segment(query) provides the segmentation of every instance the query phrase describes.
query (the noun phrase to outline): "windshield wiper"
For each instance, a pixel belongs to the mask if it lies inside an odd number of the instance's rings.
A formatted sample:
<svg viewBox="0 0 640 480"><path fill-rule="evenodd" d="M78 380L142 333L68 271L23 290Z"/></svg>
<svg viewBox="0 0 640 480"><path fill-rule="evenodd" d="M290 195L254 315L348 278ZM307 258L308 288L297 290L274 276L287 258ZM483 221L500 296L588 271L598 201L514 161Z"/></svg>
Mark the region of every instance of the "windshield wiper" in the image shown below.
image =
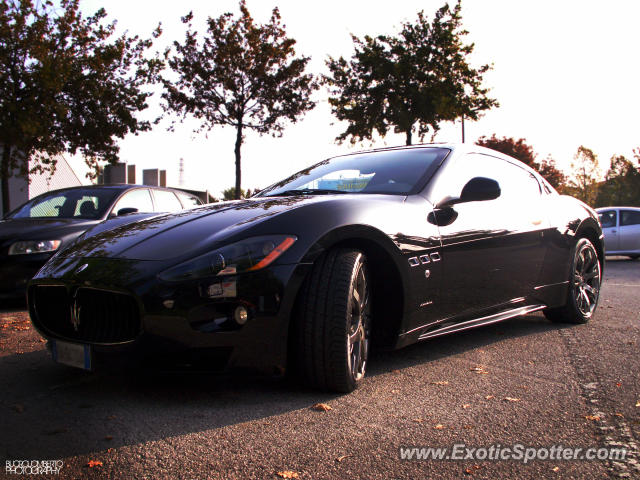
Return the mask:
<svg viewBox="0 0 640 480"><path fill-rule="evenodd" d="M269 196L277 196L300 195L311 195L334 194L340 194L353 193L346 191L342 190L326 189L292 189L288 190L284 190L284 191L268 195Z"/></svg>

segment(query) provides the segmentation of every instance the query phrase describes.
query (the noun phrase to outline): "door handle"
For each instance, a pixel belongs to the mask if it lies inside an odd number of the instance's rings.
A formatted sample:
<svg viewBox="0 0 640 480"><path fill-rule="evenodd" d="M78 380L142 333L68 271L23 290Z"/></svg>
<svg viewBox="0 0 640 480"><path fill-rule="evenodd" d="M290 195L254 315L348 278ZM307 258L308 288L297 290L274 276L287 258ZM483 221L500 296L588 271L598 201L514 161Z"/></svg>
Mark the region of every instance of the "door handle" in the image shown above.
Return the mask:
<svg viewBox="0 0 640 480"><path fill-rule="evenodd" d="M617 233L617 230L611 230L611 233Z"/></svg>

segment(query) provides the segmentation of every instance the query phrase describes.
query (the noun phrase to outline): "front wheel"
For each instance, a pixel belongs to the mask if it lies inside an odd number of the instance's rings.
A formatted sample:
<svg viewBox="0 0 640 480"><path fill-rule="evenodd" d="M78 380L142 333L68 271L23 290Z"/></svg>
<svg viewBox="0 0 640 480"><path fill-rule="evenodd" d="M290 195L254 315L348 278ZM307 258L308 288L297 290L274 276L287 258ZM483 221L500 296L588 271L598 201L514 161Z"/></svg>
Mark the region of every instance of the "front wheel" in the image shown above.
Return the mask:
<svg viewBox="0 0 640 480"><path fill-rule="evenodd" d="M296 369L310 386L320 389L347 393L353 391L362 381L366 370L371 332L370 298L369 279L365 255L358 250L342 249L334 249L321 256L316 262L311 273L304 286L298 314L295 337Z"/></svg>
<svg viewBox="0 0 640 480"><path fill-rule="evenodd" d="M550 320L555 322L582 323L587 323L595 311L598 303L601 281L601 273L600 264L597 252L592 243L587 238L580 238L573 249L572 263L569 284L569 292L566 304L562 307L544 310L544 314Z"/></svg>

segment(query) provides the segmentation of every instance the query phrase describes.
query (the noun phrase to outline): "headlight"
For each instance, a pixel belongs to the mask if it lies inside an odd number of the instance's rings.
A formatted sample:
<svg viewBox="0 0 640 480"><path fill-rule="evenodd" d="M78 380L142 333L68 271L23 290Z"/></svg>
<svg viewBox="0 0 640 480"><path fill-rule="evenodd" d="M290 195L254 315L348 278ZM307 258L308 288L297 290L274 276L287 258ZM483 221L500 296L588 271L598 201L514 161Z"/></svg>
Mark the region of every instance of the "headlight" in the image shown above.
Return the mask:
<svg viewBox="0 0 640 480"><path fill-rule="evenodd" d="M34 241L19 241L12 244L9 249L8 254L13 255L32 254L56 251L61 245L61 240L36 240Z"/></svg>
<svg viewBox="0 0 640 480"><path fill-rule="evenodd" d="M169 282L176 282L205 277L230 275L262 269L272 263L296 241L296 237L288 235L271 235L250 238L225 246L201 256L170 268L159 274L160 279Z"/></svg>

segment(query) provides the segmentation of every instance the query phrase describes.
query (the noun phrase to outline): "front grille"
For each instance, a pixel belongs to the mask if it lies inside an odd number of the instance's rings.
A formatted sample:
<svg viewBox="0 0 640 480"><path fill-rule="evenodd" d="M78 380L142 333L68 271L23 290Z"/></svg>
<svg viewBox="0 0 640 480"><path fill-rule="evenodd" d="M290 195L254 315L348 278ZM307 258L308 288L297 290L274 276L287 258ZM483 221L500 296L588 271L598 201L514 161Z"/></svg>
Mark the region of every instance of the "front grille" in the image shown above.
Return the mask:
<svg viewBox="0 0 640 480"><path fill-rule="evenodd" d="M96 289L80 288L71 297L64 286L36 286L33 291L33 305L39 327L55 336L90 343L118 343L133 340L140 333L140 321L139 310L134 298L129 295Z"/></svg>

